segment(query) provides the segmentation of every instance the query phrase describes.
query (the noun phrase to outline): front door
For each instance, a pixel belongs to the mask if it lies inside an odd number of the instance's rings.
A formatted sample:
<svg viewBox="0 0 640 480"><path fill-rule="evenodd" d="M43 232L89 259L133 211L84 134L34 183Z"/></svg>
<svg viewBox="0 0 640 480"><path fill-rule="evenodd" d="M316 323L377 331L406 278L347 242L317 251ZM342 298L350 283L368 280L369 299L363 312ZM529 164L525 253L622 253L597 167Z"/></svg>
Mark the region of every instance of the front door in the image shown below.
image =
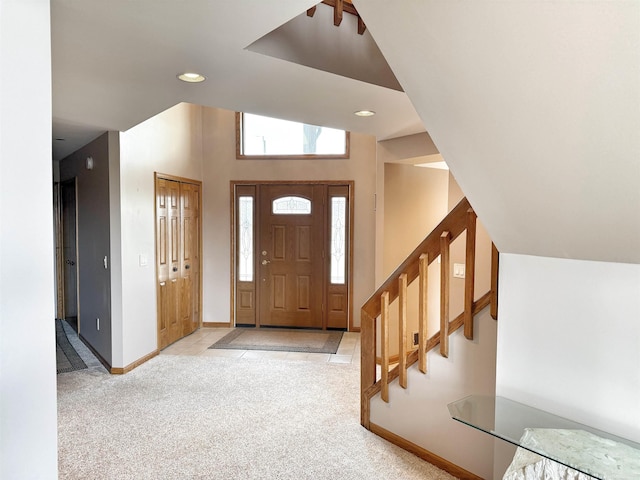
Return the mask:
<svg viewBox="0 0 640 480"><path fill-rule="evenodd" d="M261 326L278 326L323 328L322 310L324 273L323 262L325 243L324 227L325 211L323 185L264 185L260 186L259 216L260 220L258 252L258 283L260 307L259 322Z"/></svg>

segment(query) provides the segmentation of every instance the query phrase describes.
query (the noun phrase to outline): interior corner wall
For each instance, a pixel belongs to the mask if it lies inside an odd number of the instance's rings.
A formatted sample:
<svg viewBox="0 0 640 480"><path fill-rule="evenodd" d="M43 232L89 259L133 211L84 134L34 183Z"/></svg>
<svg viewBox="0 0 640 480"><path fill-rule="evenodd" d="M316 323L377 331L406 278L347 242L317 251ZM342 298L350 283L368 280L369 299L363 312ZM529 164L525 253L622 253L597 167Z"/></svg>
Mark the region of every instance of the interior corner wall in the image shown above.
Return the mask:
<svg viewBox="0 0 640 480"><path fill-rule="evenodd" d="M54 270L51 113L50 2L46 0L0 1L0 217L1 221L0 258L0 479L57 479L57 440Z"/></svg>
<svg viewBox="0 0 640 480"><path fill-rule="evenodd" d="M110 248L111 222L109 180L110 169L109 142L109 134L105 133L88 144L60 161L60 181L77 179L77 255L78 287L78 316L79 334L108 364L112 366L111 272L112 262ZM93 158L93 169L88 169L85 163L88 157ZM105 269L105 256L107 264Z"/></svg>
<svg viewBox="0 0 640 480"><path fill-rule="evenodd" d="M384 167L384 191L383 274L385 278L393 272L446 215L448 211L448 184L449 178L448 171L387 162Z"/></svg>
<svg viewBox="0 0 640 480"><path fill-rule="evenodd" d="M202 181L202 107L181 103L120 134L120 199L122 248L121 253L122 300L121 357L114 359L113 367L124 368L157 350L157 323L155 257L155 194L154 173L157 172Z"/></svg>
<svg viewBox="0 0 640 480"><path fill-rule="evenodd" d="M499 310L496 394L638 442L640 437L640 321L640 265L573 260L510 254L500 254Z"/></svg>
<svg viewBox="0 0 640 480"><path fill-rule="evenodd" d="M438 154L437 148L428 133L424 132L419 134L411 135L378 142L376 153L376 179L375 204L376 208L375 215L375 286L379 285L386 279L385 268L385 254L386 248L384 244L385 228L385 165L389 163L406 163L412 158Z"/></svg>
<svg viewBox="0 0 640 480"><path fill-rule="evenodd" d="M354 307L354 325L357 329L360 324L359 309L374 289L374 240L375 224L374 201L376 170L376 142L374 137L351 132L350 138L351 154L349 159L287 160L236 160L235 112L213 108L203 108L204 163L203 168L203 259L204 263L203 282L204 293L203 314L205 322L230 322L230 271L231 267L230 232L230 181L235 180L257 181L354 180L354 283L353 287Z"/></svg>
<svg viewBox="0 0 640 480"><path fill-rule="evenodd" d="M123 313L122 306L122 247L120 181L120 132L110 131L107 134L108 147L109 183L110 240L110 258L111 312L112 361L121 364L122 354L122 317Z"/></svg>

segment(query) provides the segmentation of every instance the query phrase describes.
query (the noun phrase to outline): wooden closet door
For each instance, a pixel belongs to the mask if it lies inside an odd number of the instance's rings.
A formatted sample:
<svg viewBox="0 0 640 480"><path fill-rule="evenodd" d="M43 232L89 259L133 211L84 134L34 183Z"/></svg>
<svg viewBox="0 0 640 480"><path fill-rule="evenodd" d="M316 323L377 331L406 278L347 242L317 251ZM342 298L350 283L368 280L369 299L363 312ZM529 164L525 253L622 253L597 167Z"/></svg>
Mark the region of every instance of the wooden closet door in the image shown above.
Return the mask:
<svg viewBox="0 0 640 480"><path fill-rule="evenodd" d="M156 182L156 246L157 280L158 336L159 348L163 348L181 338L182 330L179 315L180 244L180 182L168 180L159 178Z"/></svg>
<svg viewBox="0 0 640 480"><path fill-rule="evenodd" d="M199 242L199 205L200 189L198 185L181 183L181 204L180 215L181 230L180 267L181 272L180 291L180 313L183 336L191 333L198 328L199 320L199 294L200 290L199 251L200 247Z"/></svg>

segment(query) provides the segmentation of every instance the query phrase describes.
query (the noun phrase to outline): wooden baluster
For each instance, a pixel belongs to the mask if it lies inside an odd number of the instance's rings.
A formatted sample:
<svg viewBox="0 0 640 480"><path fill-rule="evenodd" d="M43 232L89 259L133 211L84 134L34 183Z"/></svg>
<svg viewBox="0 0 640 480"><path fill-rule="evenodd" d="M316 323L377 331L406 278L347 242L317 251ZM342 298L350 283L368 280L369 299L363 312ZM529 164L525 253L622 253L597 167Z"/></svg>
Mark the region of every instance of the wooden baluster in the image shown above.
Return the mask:
<svg viewBox="0 0 640 480"><path fill-rule="evenodd" d="M363 310L361 312L361 392L365 392L370 387L376 383L376 320ZM369 398L362 394L361 397L361 423L366 429L370 429Z"/></svg>
<svg viewBox="0 0 640 480"><path fill-rule="evenodd" d="M384 402L389 402L389 382L388 378L389 370L389 291L382 292L381 301L381 397Z"/></svg>
<svg viewBox="0 0 640 480"><path fill-rule="evenodd" d="M468 209L467 214L466 243L465 276L464 309L464 334L466 338L472 340L474 333L473 313L474 293L475 267L476 237L476 215L473 209Z"/></svg>
<svg viewBox="0 0 640 480"><path fill-rule="evenodd" d="M499 267L499 253L495 245L492 242L491 267L491 296L490 313L493 319L497 321L498 313L498 289Z"/></svg>
<svg viewBox="0 0 640 480"><path fill-rule="evenodd" d="M357 31L359 35L363 35L366 30L366 26L364 22L360 16L358 14L358 22Z"/></svg>
<svg viewBox="0 0 640 480"><path fill-rule="evenodd" d="M427 295L428 285L428 254L422 254L419 258L419 370L423 373L427 373L427 354L426 349L427 343L428 311Z"/></svg>
<svg viewBox="0 0 640 480"><path fill-rule="evenodd" d="M399 278L399 360L399 383L402 388L407 388L407 331L407 273L402 273Z"/></svg>
<svg viewBox="0 0 640 480"><path fill-rule="evenodd" d="M449 347L449 307L450 285L450 233L446 231L441 234L440 241L441 269L440 316L440 352L443 357L448 357Z"/></svg>

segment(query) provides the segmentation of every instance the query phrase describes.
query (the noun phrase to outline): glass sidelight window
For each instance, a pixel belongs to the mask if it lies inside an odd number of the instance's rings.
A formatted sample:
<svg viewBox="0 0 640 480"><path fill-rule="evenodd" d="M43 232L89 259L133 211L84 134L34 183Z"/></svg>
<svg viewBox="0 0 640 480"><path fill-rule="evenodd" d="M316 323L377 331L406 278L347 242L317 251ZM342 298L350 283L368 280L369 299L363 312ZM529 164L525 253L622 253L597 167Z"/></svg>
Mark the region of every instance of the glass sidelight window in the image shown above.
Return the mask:
<svg viewBox="0 0 640 480"><path fill-rule="evenodd" d="M331 259L330 268L330 278L332 284L344 284L346 280L346 213L347 201L346 197L331 197L331 234L330 255Z"/></svg>
<svg viewBox="0 0 640 480"><path fill-rule="evenodd" d="M254 216L253 209L254 211L253 197L249 196L240 196L238 200L239 211L238 214L239 245L238 252L238 277L240 281L252 282L254 275L254 240L253 235L254 229L253 220Z"/></svg>

